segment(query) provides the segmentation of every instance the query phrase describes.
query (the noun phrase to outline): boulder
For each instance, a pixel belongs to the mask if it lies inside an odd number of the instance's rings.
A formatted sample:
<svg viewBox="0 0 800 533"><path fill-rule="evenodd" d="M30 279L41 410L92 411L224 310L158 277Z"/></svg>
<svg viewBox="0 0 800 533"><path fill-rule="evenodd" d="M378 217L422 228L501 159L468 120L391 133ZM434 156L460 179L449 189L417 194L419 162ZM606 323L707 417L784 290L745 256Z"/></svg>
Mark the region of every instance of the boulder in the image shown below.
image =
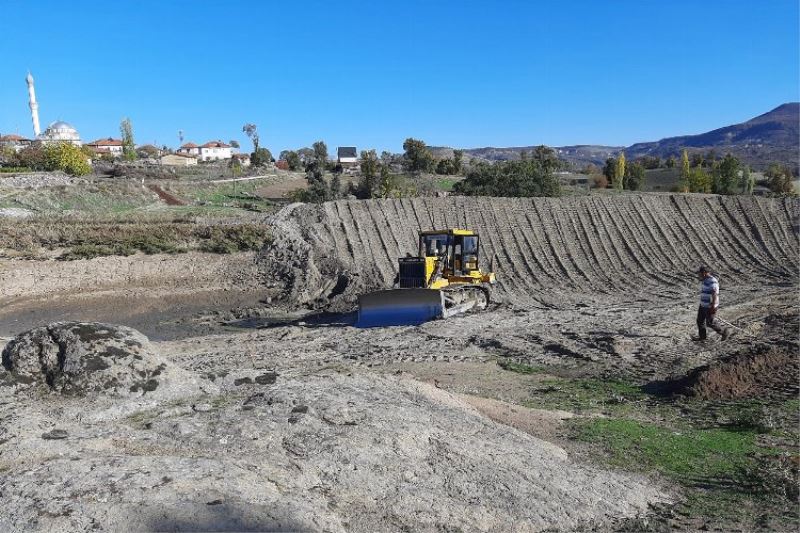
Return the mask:
<svg viewBox="0 0 800 533"><path fill-rule="evenodd" d="M38 387L68 396L86 396L105 395L118 397L139 396L150 394L164 386L182 379L185 372L163 360L155 354L147 338L139 332L126 326L99 323L77 322L58 322L22 333L11 340L2 352L2 364L7 374L2 381L20 386Z"/></svg>

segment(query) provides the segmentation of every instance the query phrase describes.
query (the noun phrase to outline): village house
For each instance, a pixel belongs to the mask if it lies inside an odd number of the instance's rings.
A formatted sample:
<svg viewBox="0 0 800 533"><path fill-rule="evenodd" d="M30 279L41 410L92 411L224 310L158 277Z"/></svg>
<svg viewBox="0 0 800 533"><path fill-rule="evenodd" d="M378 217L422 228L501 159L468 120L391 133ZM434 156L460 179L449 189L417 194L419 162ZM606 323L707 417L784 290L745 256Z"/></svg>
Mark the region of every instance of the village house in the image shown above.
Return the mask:
<svg viewBox="0 0 800 533"><path fill-rule="evenodd" d="M210 141L199 147L199 159L202 161L206 161L227 159L231 159L233 154L231 146L220 141Z"/></svg>
<svg viewBox="0 0 800 533"><path fill-rule="evenodd" d="M33 141L16 134L9 134L4 136L0 135L0 146L13 149L16 153L27 147L32 145Z"/></svg>
<svg viewBox="0 0 800 533"><path fill-rule="evenodd" d="M250 159L250 155L246 153L234 153L231 158L238 160L240 164L243 168L249 167L251 163Z"/></svg>
<svg viewBox="0 0 800 533"><path fill-rule="evenodd" d="M109 138L99 139L84 145L92 149L96 154L100 155L107 154L113 157L121 157L123 154L123 144L122 140L114 139L110 137Z"/></svg>
<svg viewBox="0 0 800 533"><path fill-rule="evenodd" d="M338 163L345 167L350 166L356 165L358 162L358 158L357 151L356 147L337 147L337 153Z"/></svg>
<svg viewBox="0 0 800 533"><path fill-rule="evenodd" d="M181 154L199 156L200 154L200 147L192 142L187 142L177 149L177 153Z"/></svg>

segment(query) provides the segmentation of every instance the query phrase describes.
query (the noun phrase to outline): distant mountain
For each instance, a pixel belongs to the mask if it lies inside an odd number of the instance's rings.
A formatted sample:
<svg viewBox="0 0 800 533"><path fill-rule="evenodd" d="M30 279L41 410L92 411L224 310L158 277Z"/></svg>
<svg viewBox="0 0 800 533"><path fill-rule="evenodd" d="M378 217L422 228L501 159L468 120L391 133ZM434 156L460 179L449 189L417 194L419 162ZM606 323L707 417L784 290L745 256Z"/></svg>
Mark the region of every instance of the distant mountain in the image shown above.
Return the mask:
<svg viewBox="0 0 800 533"><path fill-rule="evenodd" d="M582 168L591 162L596 165L603 164L608 157L612 157L619 153L625 147L593 145L576 145L572 146L553 147L560 158L572 164L577 168ZM522 152L533 153L537 146L527 146L523 147L509 147L505 148L491 147L464 149L465 158L489 161L502 161L519 159ZM452 157L453 149L444 147L429 147L436 158L447 158Z"/></svg>
<svg viewBox="0 0 800 533"><path fill-rule="evenodd" d="M561 158L579 169L590 163L601 167L607 158L616 156L623 148L629 160L644 156L657 156L663 158L671 156L679 157L684 148L691 152L714 150L720 157L729 152L755 169L762 170L770 163L777 162L797 168L800 155L800 103L786 103L746 122L717 129L701 134L666 138L655 142L638 143L628 147L593 145L580 145L553 147ZM465 158L494 161L518 159L523 151L532 152L536 145L521 147L492 147L464 149ZM437 158L452 157L452 148L430 147Z"/></svg>
<svg viewBox="0 0 800 533"><path fill-rule="evenodd" d="M777 162L797 167L800 154L800 102L784 104L766 113L746 122L717 129L701 134L666 138L656 142L638 143L626 148L626 158L631 159L647 155L660 157L679 156L684 147L691 152L713 150L720 155L730 152L739 159L757 169L762 169L772 162Z"/></svg>

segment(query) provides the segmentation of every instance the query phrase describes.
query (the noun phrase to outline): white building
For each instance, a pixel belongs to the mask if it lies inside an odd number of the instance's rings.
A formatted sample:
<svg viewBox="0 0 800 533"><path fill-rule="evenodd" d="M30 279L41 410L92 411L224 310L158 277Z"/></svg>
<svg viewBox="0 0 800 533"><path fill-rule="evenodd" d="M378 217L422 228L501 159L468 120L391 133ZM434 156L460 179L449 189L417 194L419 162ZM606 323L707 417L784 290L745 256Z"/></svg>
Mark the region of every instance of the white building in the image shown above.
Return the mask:
<svg viewBox="0 0 800 533"><path fill-rule="evenodd" d="M233 154L231 146L220 141L210 141L199 147L199 157L201 161L206 161L227 159L231 159Z"/></svg>
<svg viewBox="0 0 800 533"><path fill-rule="evenodd" d="M357 151L356 147L337 147L337 158L339 163L343 165L353 165L358 162L358 158Z"/></svg>
<svg viewBox="0 0 800 533"><path fill-rule="evenodd" d="M123 154L123 141L109 137L105 139L99 139L87 144L86 145L99 155L108 154L114 157L121 157Z"/></svg>

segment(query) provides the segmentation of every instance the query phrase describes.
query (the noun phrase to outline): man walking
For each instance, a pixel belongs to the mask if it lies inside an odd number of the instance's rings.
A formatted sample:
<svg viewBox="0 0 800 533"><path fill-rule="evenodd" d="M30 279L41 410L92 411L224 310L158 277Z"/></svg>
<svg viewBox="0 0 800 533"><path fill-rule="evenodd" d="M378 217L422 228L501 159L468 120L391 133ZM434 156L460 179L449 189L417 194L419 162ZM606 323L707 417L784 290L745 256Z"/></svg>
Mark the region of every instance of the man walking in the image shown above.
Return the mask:
<svg viewBox="0 0 800 533"><path fill-rule="evenodd" d="M697 316L697 323L699 336L691 338L696 341L705 341L707 337L706 325L722 336L722 340L726 340L729 332L715 323L715 317L719 304L719 285L718 281L711 273L708 267L702 265L697 272L698 278L701 282L700 304Z"/></svg>

